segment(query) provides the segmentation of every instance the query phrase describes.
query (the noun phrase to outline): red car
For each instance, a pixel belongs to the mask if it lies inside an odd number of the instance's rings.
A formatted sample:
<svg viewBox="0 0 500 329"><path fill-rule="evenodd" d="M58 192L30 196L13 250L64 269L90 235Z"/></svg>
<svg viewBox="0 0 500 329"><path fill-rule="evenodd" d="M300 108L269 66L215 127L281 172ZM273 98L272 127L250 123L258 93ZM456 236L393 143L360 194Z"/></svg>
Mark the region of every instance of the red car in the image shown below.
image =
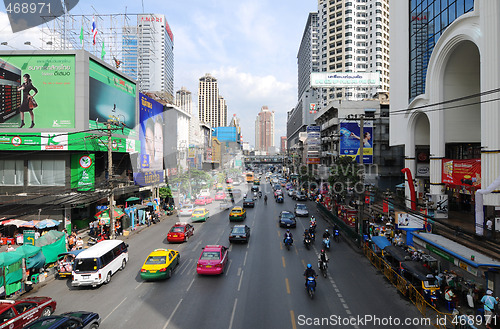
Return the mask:
<svg viewBox="0 0 500 329"><path fill-rule="evenodd" d="M213 202L213 199L211 197L205 196L199 196L195 201L195 205L205 205L209 204Z"/></svg>
<svg viewBox="0 0 500 329"><path fill-rule="evenodd" d="M167 235L167 241L170 243L187 241L194 233L194 228L191 224L184 222L177 222L170 230Z"/></svg>
<svg viewBox="0 0 500 329"><path fill-rule="evenodd" d="M218 245L207 245L203 250L202 254L201 254L197 263L197 273L200 274L215 275L223 273L228 261L228 248L224 246Z"/></svg>
<svg viewBox="0 0 500 329"><path fill-rule="evenodd" d="M216 201L220 201L225 199L226 198L226 194L222 191L220 191L216 193L215 198Z"/></svg>
<svg viewBox="0 0 500 329"><path fill-rule="evenodd" d="M0 328L18 329L23 328L32 322L43 316L48 316L52 314L56 308L56 301L48 297L30 297L17 300L0 300Z"/></svg>

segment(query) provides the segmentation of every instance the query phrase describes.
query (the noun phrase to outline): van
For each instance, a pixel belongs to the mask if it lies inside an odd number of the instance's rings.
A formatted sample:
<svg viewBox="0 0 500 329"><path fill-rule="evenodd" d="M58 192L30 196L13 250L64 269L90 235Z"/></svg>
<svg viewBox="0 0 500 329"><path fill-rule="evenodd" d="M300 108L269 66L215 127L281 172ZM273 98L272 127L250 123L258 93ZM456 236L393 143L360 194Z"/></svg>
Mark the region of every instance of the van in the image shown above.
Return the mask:
<svg viewBox="0 0 500 329"><path fill-rule="evenodd" d="M128 245L124 242L120 240L106 240L100 242L78 254L75 259L72 274L73 278L72 282L72 286L76 287L81 286L89 286L96 287L96 286L109 283L113 274L119 270L123 270L128 262Z"/></svg>

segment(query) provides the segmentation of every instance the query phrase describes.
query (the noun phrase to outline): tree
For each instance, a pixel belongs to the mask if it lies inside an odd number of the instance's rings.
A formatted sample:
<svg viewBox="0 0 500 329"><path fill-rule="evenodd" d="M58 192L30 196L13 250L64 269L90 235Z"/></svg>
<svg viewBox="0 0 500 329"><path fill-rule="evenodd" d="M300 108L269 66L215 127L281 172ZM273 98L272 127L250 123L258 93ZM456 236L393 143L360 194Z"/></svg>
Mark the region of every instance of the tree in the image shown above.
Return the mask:
<svg viewBox="0 0 500 329"><path fill-rule="evenodd" d="M363 190L363 186L360 187L362 177L364 172L363 167L356 162L352 157L342 156L333 165L330 169L330 175L328 179L331 189L335 194L339 194L345 197L347 195L347 191L351 190L360 194Z"/></svg>
<svg viewBox="0 0 500 329"><path fill-rule="evenodd" d="M171 198L172 198L172 192L170 186L166 186L168 187L161 187L159 190L159 194L160 198L167 200Z"/></svg>

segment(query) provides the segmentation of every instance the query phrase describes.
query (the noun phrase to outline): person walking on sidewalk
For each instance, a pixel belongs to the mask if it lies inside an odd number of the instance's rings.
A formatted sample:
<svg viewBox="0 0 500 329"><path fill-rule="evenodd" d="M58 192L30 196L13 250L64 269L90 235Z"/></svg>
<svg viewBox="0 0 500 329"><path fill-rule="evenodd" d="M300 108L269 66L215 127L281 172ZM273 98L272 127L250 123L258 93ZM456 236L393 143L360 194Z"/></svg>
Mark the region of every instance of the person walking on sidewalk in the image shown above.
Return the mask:
<svg viewBox="0 0 500 329"><path fill-rule="evenodd" d="M486 234L487 238L492 238L493 227L493 223L490 217L487 217L486 220L486 230L487 228Z"/></svg>
<svg viewBox="0 0 500 329"><path fill-rule="evenodd" d="M494 315L495 306L498 304L499 299L497 296L496 298L492 296L493 294L492 290L487 290L486 295L482 297L481 301L484 305L484 312L486 327L488 329L493 329L490 325L492 320L492 318Z"/></svg>

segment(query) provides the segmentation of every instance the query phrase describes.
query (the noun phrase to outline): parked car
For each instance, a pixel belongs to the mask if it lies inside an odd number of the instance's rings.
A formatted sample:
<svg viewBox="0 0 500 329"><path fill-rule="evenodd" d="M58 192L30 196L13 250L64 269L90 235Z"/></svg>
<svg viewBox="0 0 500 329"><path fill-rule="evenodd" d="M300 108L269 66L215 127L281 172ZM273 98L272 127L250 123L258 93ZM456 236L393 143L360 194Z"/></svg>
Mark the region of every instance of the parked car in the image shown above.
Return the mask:
<svg viewBox="0 0 500 329"><path fill-rule="evenodd" d="M248 242L250 235L250 228L246 225L234 225L229 235L229 242L244 242L248 243Z"/></svg>
<svg viewBox="0 0 500 329"><path fill-rule="evenodd" d="M11 329L23 328L41 317L50 316L56 308L56 301L49 297L30 297L16 300L0 300L0 328L13 328Z"/></svg>
<svg viewBox="0 0 500 329"><path fill-rule="evenodd" d="M82 311L75 312L67 312L60 315L44 317L41 318L29 325L26 329L96 329L100 326L101 319L98 313Z"/></svg>

